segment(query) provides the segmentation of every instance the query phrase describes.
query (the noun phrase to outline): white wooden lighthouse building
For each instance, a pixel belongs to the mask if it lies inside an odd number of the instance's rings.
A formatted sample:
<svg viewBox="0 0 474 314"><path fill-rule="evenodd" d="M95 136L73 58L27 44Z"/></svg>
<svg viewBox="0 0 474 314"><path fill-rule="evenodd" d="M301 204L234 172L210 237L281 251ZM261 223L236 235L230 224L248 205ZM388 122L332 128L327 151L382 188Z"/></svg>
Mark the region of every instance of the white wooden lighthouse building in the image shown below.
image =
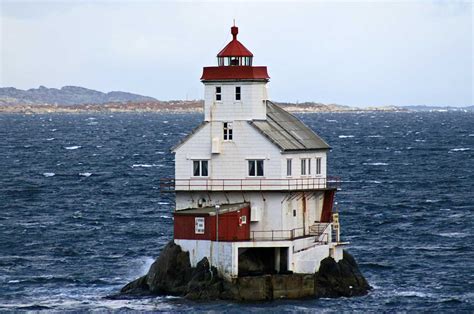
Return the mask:
<svg viewBox="0 0 474 314"><path fill-rule="evenodd" d="M171 150L175 153L175 179L163 180L162 189L176 193L176 209L174 215L174 242L189 252L192 266L196 265L203 257L207 257L223 276L229 279L241 276L266 273L313 273L318 270L321 260L331 255L337 261L342 258L342 245L339 241L338 216L333 214L333 203L338 180L327 178L327 154L330 148L326 142L294 116L268 100L267 84L269 80L266 66L253 66L253 54L237 40L238 28L234 26L231 30L233 39L217 56L218 66L204 67L201 79L205 87L204 121Z"/></svg>

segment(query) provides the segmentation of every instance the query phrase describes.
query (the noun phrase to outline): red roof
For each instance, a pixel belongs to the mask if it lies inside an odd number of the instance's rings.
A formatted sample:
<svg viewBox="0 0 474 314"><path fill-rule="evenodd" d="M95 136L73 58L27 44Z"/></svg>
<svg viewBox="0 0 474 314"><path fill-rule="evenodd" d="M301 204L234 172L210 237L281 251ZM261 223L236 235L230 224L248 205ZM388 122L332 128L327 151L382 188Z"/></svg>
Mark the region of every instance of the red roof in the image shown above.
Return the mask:
<svg viewBox="0 0 474 314"><path fill-rule="evenodd" d="M216 67L204 67L202 76L201 80L205 81L210 80L267 80L270 78L268 74L266 66L255 66L257 67L249 66L218 66Z"/></svg>
<svg viewBox="0 0 474 314"><path fill-rule="evenodd" d="M233 36L233 40L228 44L218 53L217 57L253 57L253 54L241 43L237 40L238 28L239 27L234 26L232 27L231 28L231 32Z"/></svg>

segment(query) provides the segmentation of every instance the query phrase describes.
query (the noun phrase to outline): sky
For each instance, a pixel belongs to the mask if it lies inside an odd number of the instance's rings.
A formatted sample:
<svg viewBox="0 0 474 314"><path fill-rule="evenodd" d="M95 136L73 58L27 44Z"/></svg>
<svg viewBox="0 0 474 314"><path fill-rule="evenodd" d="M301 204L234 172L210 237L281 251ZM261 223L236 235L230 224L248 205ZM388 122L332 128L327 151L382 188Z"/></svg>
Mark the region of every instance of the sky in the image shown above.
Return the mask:
<svg viewBox="0 0 474 314"><path fill-rule="evenodd" d="M336 1L206 1L174 1L20 1L0 0L0 47L1 55L0 87L35 88L41 85L58 88L67 85L77 85L106 92L116 90L132 92L153 97L162 100L203 98L203 86L200 80L203 66L217 66L216 55L232 38L230 31L234 18L239 29L239 39L254 55L254 65L266 65L271 77L269 85L270 99L277 101L300 102L308 101L355 106L415 105L464 106L473 105L473 41L473 20L474 7L471 1Z"/></svg>

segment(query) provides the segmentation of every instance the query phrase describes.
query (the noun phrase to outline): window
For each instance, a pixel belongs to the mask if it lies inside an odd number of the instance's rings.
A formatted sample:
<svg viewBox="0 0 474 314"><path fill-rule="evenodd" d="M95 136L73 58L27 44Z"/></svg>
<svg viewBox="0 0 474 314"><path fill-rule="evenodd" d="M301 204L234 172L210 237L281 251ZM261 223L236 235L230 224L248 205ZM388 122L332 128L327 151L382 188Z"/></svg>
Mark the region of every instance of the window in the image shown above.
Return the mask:
<svg viewBox="0 0 474 314"><path fill-rule="evenodd" d="M208 160L194 160L193 163L193 176L208 176Z"/></svg>
<svg viewBox="0 0 474 314"><path fill-rule="evenodd" d="M244 215L240 217L240 220L241 224L247 224L247 216Z"/></svg>
<svg viewBox="0 0 474 314"><path fill-rule="evenodd" d="M221 101L222 99L222 90L220 86L216 86L215 91L215 100L217 101Z"/></svg>
<svg viewBox="0 0 474 314"><path fill-rule="evenodd" d="M223 125L223 138L225 141L229 141L233 140L233 134L232 123L230 122L224 122Z"/></svg>
<svg viewBox="0 0 474 314"><path fill-rule="evenodd" d="M250 160L248 161L249 169L248 167L249 172L249 176L264 176L264 160Z"/></svg>
<svg viewBox="0 0 474 314"><path fill-rule="evenodd" d="M311 175L311 159L307 158L303 158L302 160L301 158L301 175Z"/></svg>
<svg viewBox="0 0 474 314"><path fill-rule="evenodd" d="M235 100L240 101L241 99L241 88L240 86L236 86L235 89Z"/></svg>
<svg viewBox="0 0 474 314"><path fill-rule="evenodd" d="M317 175L321 174L321 159L322 159L321 157L317 157L316 160L316 173Z"/></svg>
<svg viewBox="0 0 474 314"><path fill-rule="evenodd" d="M195 234L204 234L205 232L205 218L203 217L195 217Z"/></svg>
<svg viewBox="0 0 474 314"><path fill-rule="evenodd" d="M292 159L288 159L286 160L287 170L287 176L292 176Z"/></svg>

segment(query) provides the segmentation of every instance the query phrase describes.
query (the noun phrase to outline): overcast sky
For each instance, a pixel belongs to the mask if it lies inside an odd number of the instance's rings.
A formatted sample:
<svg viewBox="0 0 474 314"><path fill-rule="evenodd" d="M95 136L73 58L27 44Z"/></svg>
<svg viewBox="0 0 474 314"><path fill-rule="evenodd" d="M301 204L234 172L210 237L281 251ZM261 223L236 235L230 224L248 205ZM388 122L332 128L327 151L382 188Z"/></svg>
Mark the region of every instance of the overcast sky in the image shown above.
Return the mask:
<svg viewBox="0 0 474 314"><path fill-rule="evenodd" d="M271 80L269 85L270 98L277 101L314 101L358 106L379 105L442 105L465 106L473 104L473 6L470 1L342 2L272 2L268 1L250 2L236 1L230 2L88 1L1 1L1 70L0 85L26 89L39 86L56 87L75 85L105 91L119 90L133 92L164 100L175 99L199 99L203 97L203 87L200 81L203 66L216 65L216 55L231 38L230 27L234 18L239 29L239 39L254 55L254 65L268 65Z"/></svg>

